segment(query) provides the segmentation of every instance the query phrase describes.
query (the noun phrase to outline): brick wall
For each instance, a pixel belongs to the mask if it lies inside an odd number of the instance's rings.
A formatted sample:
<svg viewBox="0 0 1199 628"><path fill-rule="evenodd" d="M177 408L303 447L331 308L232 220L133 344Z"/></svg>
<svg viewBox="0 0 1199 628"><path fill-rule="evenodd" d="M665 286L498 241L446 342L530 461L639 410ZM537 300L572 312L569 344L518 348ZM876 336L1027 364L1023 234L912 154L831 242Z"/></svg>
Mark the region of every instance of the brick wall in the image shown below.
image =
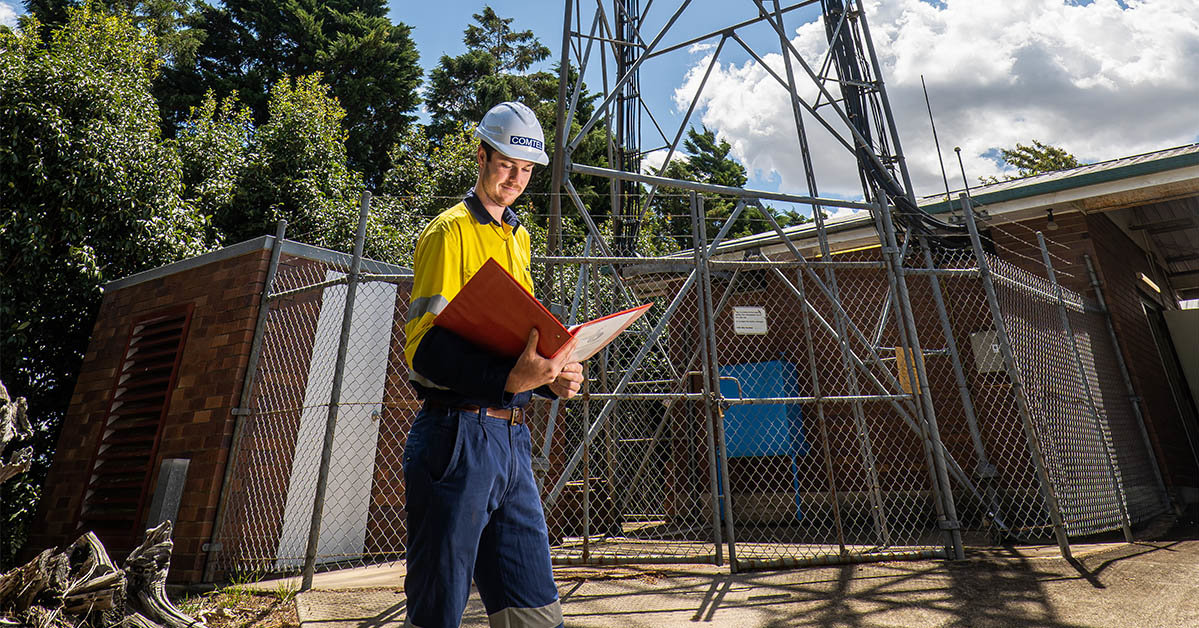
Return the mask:
<svg viewBox="0 0 1199 628"><path fill-rule="evenodd" d="M1178 308L1175 302L1155 292L1140 280L1139 273L1152 277L1164 276L1164 271L1151 263L1147 255L1106 216L1088 216L1096 253L1094 261L1112 316L1113 325L1129 370L1134 389L1141 398L1150 438L1161 462L1161 470L1168 487L1199 487L1199 474L1182 421L1185 415L1180 413L1168 385L1165 372L1142 305L1142 299L1154 302L1166 310Z"/></svg>
<svg viewBox="0 0 1199 628"><path fill-rule="evenodd" d="M1105 216L1074 213L1055 217L1060 229L1045 232L1058 280L1065 288L1093 297L1083 254L1091 256L1104 282L1116 328L1138 394L1142 399L1149 430L1167 485L1195 486L1196 468L1139 301L1148 294L1136 273L1155 274L1144 252ZM983 448L1011 491L1033 491L1036 487L1034 471L1025 457L1011 457L1011 449L1027 447L1006 374L977 372L969 335L994 328L981 287L976 280L942 279L942 288L961 361L976 411ZM732 293L725 310L715 321L721 364L783 359L796 364L801 392L812 394L798 299L775 277L765 277L759 287ZM889 459L878 466L884 488L923 486L923 459L912 431L884 404L866 404L872 436L888 450ZM968 474L974 475L977 457L948 356L926 356L930 386L943 443ZM872 334L886 288L886 275L880 270L838 270L843 307L864 332ZM863 481L854 419L847 405L826 407L825 413L829 437L828 451L838 471L839 490L852 490ZM989 232L1000 258L1042 277L1046 273L1034 231L1046 229L1043 218L994 228ZM791 482L784 468L767 459L730 460L731 490L783 489ZM909 275L908 284L920 340L925 350L945 347L928 279ZM840 364L840 353L827 333L814 322L814 345L823 394L850 394ZM765 336L734 336L730 308L740 305L765 305L771 333ZM672 360L681 365L695 348L695 305L682 309L671 337ZM829 322L833 322L830 303L808 283L809 299ZM815 490L825 489L819 464L812 464L803 483ZM804 406L808 440L816 439L815 406ZM837 256L839 260L865 261L877 258L877 250ZM882 337L881 347L900 344L892 325ZM723 284L718 278L713 285L717 296L723 295ZM688 420L695 429L703 425L698 414ZM860 393L876 392L862 380ZM825 447L818 447L809 456L820 456Z"/></svg>
<svg viewBox="0 0 1199 628"><path fill-rule="evenodd" d="M203 565L201 546L210 536L233 427L232 409L236 406L251 344L259 296L263 287L269 251L257 251L110 291L104 296L64 424L39 508L39 525L28 546L35 549L68 544L84 531L78 528L79 510L90 471L88 465L100 437L132 320L171 306L192 304L194 309L189 332L183 346L176 385L163 421L156 460L152 462L151 492L162 458L184 458L190 461L173 537L175 545L170 576L173 581L198 581ZM126 539L102 539L118 563L132 549ZM139 540L144 521L131 522L131 537Z"/></svg>
<svg viewBox="0 0 1199 628"><path fill-rule="evenodd" d="M1151 290L1138 277L1139 272L1152 277L1164 275L1162 270L1153 263L1142 248L1104 214L1068 213L1054 218L1061 228L1044 232L1058 279L1063 286L1092 298L1094 294L1083 256L1090 255L1103 286L1121 351L1125 358L1136 394L1143 400L1140 408L1167 488L1199 487L1199 473L1174 401L1141 303L1142 299L1152 300L1166 309L1176 309L1176 304ZM998 255L1009 262L1041 275L1044 271L1033 231L1046 228L1043 218L991 229L991 236L995 241Z"/></svg>

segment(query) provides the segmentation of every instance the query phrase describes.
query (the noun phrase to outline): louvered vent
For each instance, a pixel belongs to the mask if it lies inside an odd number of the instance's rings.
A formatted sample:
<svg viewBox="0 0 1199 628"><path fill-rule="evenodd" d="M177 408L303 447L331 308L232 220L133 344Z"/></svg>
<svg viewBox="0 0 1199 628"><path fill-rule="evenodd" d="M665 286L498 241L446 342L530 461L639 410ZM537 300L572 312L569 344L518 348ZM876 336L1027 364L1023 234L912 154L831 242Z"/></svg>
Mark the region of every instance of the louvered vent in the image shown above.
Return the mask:
<svg viewBox="0 0 1199 628"><path fill-rule="evenodd" d="M101 439L93 461L80 515L80 528L92 530L114 539L136 534L142 523L153 463L161 433L162 422L174 384L192 307L188 306L158 313L134 323L116 380Z"/></svg>

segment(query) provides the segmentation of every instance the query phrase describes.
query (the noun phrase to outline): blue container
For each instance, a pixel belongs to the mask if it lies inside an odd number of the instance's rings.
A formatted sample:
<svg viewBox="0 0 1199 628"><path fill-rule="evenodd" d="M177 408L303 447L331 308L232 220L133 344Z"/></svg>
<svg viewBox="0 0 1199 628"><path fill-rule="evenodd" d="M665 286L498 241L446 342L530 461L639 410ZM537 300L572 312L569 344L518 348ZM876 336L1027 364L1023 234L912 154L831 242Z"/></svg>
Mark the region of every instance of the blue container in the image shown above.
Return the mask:
<svg viewBox="0 0 1199 628"><path fill-rule="evenodd" d="M724 413L724 427L728 458L774 456L790 457L796 521L803 519L801 504L797 457L808 454L809 446L803 432L801 407L797 404L732 405ZM720 392L724 398L769 398L798 396L798 389L795 365L785 361L769 361L752 363L724 365L720 367Z"/></svg>
<svg viewBox="0 0 1199 628"><path fill-rule="evenodd" d="M760 456L805 455L809 447L803 432L801 407L797 404L772 404L768 405L734 405L727 410L724 417L727 449L729 458ZM794 365L785 361L761 362L720 366L720 393L726 398L768 398L797 396L796 370Z"/></svg>

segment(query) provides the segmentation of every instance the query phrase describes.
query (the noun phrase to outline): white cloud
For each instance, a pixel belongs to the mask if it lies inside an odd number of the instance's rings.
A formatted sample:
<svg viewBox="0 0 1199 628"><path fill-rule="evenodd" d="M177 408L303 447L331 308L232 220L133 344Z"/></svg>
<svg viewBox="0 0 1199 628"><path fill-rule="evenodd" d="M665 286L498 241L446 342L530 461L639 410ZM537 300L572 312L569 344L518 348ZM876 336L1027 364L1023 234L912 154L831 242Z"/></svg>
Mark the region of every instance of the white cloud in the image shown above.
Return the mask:
<svg viewBox="0 0 1199 628"><path fill-rule="evenodd" d="M0 1L0 25L7 26L14 29L17 25L18 19L18 12L13 6L6 2Z"/></svg>
<svg viewBox="0 0 1199 628"><path fill-rule="evenodd" d="M1095 0L1084 5L1069 0L947 1L936 6L919 0L868 0L865 4L873 40L917 194L934 194L943 187L921 89L921 73L927 83L951 186L961 187L953 147L960 146L970 182L1001 172L992 157L1001 149L1036 140L1065 148L1083 161L1105 160L1195 142L1199 135L1199 6L1192 2ZM804 193L807 188L790 105L784 88L764 69L752 61L741 64L720 63L709 78L697 110L697 119L732 144L734 155L761 178L779 177L782 190ZM860 187L853 158L805 114L813 166L821 196L860 196ZM827 48L823 24L813 21L795 29L792 43L808 63L817 66ZM695 62L674 94L676 108L685 111L711 59L710 53ZM814 101L815 87L801 77L798 90L809 103ZM782 76L781 54L764 55L764 60Z"/></svg>
<svg viewBox="0 0 1199 628"><path fill-rule="evenodd" d="M651 174L661 169L664 164L669 151L666 149L660 149L647 153L642 157L641 166L641 172L644 174ZM671 158L672 162L686 161L689 157L680 151L676 151Z"/></svg>

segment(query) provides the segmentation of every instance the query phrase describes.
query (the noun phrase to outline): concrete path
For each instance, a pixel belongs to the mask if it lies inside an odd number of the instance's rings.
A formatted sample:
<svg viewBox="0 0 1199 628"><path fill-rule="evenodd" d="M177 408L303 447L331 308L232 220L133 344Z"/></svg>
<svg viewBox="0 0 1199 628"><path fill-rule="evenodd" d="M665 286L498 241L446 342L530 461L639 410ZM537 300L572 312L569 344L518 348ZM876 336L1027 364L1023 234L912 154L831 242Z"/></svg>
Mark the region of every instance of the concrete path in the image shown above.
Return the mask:
<svg viewBox="0 0 1199 628"><path fill-rule="evenodd" d="M1199 627L1199 534L1166 535L1160 540L1074 546L1075 561L1062 560L1054 545L972 549L965 561L908 561L735 574L714 566L561 568L556 571L567 627L665 628L674 626L787 627L1028 627ZM388 628L402 625L406 601L401 591L402 567L357 569L317 575L314 589L297 596L302 628ZM479 627L488 625L478 596L473 592L462 626Z"/></svg>

